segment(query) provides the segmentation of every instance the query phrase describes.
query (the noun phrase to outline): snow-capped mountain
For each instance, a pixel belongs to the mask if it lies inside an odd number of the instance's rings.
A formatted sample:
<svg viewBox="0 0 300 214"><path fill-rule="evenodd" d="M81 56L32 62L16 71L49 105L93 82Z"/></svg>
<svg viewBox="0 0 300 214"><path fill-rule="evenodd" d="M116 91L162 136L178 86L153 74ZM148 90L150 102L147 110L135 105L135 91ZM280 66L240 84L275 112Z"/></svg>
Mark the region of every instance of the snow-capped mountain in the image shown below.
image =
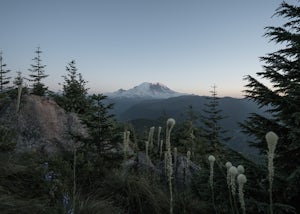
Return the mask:
<svg viewBox="0 0 300 214"><path fill-rule="evenodd" d="M120 89L115 92L105 94L110 98L130 98L149 99L164 99L174 97L181 96L186 94L173 91L166 86L160 83L151 83L145 82L128 90Z"/></svg>

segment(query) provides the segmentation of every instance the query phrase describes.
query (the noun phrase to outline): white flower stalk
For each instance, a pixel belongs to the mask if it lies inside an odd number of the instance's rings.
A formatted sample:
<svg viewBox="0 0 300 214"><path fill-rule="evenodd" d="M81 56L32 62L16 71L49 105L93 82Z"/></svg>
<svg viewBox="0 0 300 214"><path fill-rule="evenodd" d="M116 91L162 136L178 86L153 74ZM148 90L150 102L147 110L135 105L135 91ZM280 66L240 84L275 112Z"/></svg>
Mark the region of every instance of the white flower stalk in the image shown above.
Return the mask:
<svg viewBox="0 0 300 214"><path fill-rule="evenodd" d="M168 178L169 184L170 202L170 214L173 214L173 200L172 183L172 173L173 175L172 166L172 162L171 145L170 138L171 132L175 124L175 120L173 118L169 118L167 121L167 125L166 140L167 157L168 159Z"/></svg>
<svg viewBox="0 0 300 214"><path fill-rule="evenodd" d="M230 175L229 170L232 166L232 163L230 162L226 162L225 166L227 169L227 184L230 189Z"/></svg>
<svg viewBox="0 0 300 214"><path fill-rule="evenodd" d="M278 137L275 133L271 131L272 132L268 132L265 137L268 145L268 169L269 173L268 177L269 181L269 193L270 209L270 213L273 214L273 204L272 193L272 189L274 173L274 166L273 161L275 153L276 146L278 141Z"/></svg>
<svg viewBox="0 0 300 214"><path fill-rule="evenodd" d="M232 163L228 161L229 162L226 162L225 166L228 170L232 167Z"/></svg>
<svg viewBox="0 0 300 214"><path fill-rule="evenodd" d="M21 96L23 87L22 86L22 82L19 86L18 84L18 91L17 100L16 109L16 113L20 112L19 111L20 105Z"/></svg>
<svg viewBox="0 0 300 214"><path fill-rule="evenodd" d="M153 138L155 127L151 127L149 131L148 141L151 149L152 147L153 149Z"/></svg>
<svg viewBox="0 0 300 214"><path fill-rule="evenodd" d="M174 149L174 156L173 154L174 158L174 166L176 170L177 164L177 154L178 152L176 146Z"/></svg>
<svg viewBox="0 0 300 214"><path fill-rule="evenodd" d="M274 171L273 158L274 160L275 151L278 140L278 136L273 132L269 132L265 135L268 146L268 161L269 179L270 183L274 182L273 181Z"/></svg>
<svg viewBox="0 0 300 214"><path fill-rule="evenodd" d="M124 154L126 150L127 136L126 131L124 131L123 134L123 142Z"/></svg>
<svg viewBox="0 0 300 214"><path fill-rule="evenodd" d="M130 131L127 131L126 134L126 140L127 138L126 142L127 140L126 144L127 154L129 149L130 135Z"/></svg>
<svg viewBox="0 0 300 214"><path fill-rule="evenodd" d="M169 118L167 121L166 136L166 149L168 152L168 148L171 148L170 143L170 135L173 128L176 122L175 121L173 118Z"/></svg>
<svg viewBox="0 0 300 214"><path fill-rule="evenodd" d="M210 163L214 163L215 161L215 157L213 155L209 155L208 159Z"/></svg>
<svg viewBox="0 0 300 214"><path fill-rule="evenodd" d="M167 126L166 141L166 149L171 155L171 149L170 138L171 132L175 124L175 120L173 118L169 118L167 121Z"/></svg>
<svg viewBox="0 0 300 214"><path fill-rule="evenodd" d="M216 212L216 210L214 195L214 187L213 183L214 169L214 163L216 159L215 158L213 155L209 155L208 159L210 167L210 172L209 183L211 188L212 200L213 206Z"/></svg>
<svg viewBox="0 0 300 214"><path fill-rule="evenodd" d="M167 121L167 126L169 129L169 130L173 128L176 122L175 119L171 118L170 117Z"/></svg>
<svg viewBox="0 0 300 214"><path fill-rule="evenodd" d="M130 131L127 131L126 134L127 142L128 147L129 146L130 136Z"/></svg>
<svg viewBox="0 0 300 214"><path fill-rule="evenodd" d="M173 169L172 168L172 155L171 153L167 153L168 159L167 157L168 161L168 175L169 187L170 203L170 214L173 214L173 197L172 182Z"/></svg>
<svg viewBox="0 0 300 214"><path fill-rule="evenodd" d="M123 134L123 148L124 156L124 160L127 160L127 155L129 147L130 131L124 131Z"/></svg>
<svg viewBox="0 0 300 214"><path fill-rule="evenodd" d="M243 166L242 165L238 165L237 168L238 174L244 174L245 170Z"/></svg>
<svg viewBox="0 0 300 214"><path fill-rule="evenodd" d="M234 196L236 192L236 180L235 180L238 173L237 168L235 166L231 166L233 167L230 167L229 171L230 177L230 184L232 195Z"/></svg>
<svg viewBox="0 0 300 214"><path fill-rule="evenodd" d="M157 141L157 145L159 149L160 147L160 141L161 143L160 138L162 127L159 126L158 128Z"/></svg>
<svg viewBox="0 0 300 214"><path fill-rule="evenodd" d="M191 151L187 151L187 161L188 163L191 159Z"/></svg>
<svg viewBox="0 0 300 214"><path fill-rule="evenodd" d="M209 160L210 168L210 173L209 182L212 189L213 189L213 182L214 168L215 157L213 155L209 155L208 160Z"/></svg>
<svg viewBox="0 0 300 214"><path fill-rule="evenodd" d="M190 164L191 152L189 151L187 151L187 158L184 168L184 176L183 180L185 186L186 185L188 180L189 174L189 168Z"/></svg>
<svg viewBox="0 0 300 214"><path fill-rule="evenodd" d="M168 158L167 151L165 151L164 154L164 164L165 174L167 177L168 167Z"/></svg>
<svg viewBox="0 0 300 214"><path fill-rule="evenodd" d="M160 145L160 155L159 153L160 157L160 161L161 160L163 149L162 151L163 145L163 140L161 140Z"/></svg>
<svg viewBox="0 0 300 214"><path fill-rule="evenodd" d="M239 174L237 178L238 186L239 201L240 201L241 208L243 212L243 214L247 213L246 212L245 202L244 197L244 185L247 181L247 179L245 175L243 174Z"/></svg>
<svg viewBox="0 0 300 214"><path fill-rule="evenodd" d="M268 132L265 137L266 137L267 145L268 143L268 148L269 152L274 154L278 140L278 138L277 134L271 131L272 132Z"/></svg>
<svg viewBox="0 0 300 214"><path fill-rule="evenodd" d="M230 204L232 211L232 213L235 213L234 208L236 207L234 206L235 204L236 203L233 204L231 192L231 176L229 171L232 166L233 166L231 162L227 161L229 162L226 162L225 166L227 170L227 179L226 177L227 182L229 197ZM235 202L235 198L234 201Z"/></svg>
<svg viewBox="0 0 300 214"><path fill-rule="evenodd" d="M149 164L149 143L147 140L145 143L145 148L146 156L147 164Z"/></svg>

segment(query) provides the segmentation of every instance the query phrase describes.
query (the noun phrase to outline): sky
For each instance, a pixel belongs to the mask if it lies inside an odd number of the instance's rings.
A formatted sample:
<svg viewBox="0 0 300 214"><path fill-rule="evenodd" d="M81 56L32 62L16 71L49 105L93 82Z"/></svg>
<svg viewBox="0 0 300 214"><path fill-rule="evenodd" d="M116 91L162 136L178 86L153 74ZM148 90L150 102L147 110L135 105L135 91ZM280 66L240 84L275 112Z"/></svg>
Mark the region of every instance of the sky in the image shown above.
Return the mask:
<svg viewBox="0 0 300 214"><path fill-rule="evenodd" d="M67 74L65 67L71 60L75 60L78 70L88 82L87 86L91 93L103 93L116 91L121 88L126 90L144 82L159 82L178 92L189 93L200 95L208 95L212 85L216 85L219 96L243 97L244 86L247 82L243 80L245 75L251 75L255 77L256 72L261 72L263 63L258 58L278 49L277 45L269 42L268 38L263 37L266 26L280 26L284 20L280 17L272 16L282 1L276 0L125 0L0 0L0 49L3 53L3 59L14 76L18 70L26 76L35 56L34 50L39 46L43 52L41 56L42 62L46 66L45 73L49 75L43 82L50 89L56 91L61 90L62 76ZM292 0L287 2L296 3Z"/></svg>

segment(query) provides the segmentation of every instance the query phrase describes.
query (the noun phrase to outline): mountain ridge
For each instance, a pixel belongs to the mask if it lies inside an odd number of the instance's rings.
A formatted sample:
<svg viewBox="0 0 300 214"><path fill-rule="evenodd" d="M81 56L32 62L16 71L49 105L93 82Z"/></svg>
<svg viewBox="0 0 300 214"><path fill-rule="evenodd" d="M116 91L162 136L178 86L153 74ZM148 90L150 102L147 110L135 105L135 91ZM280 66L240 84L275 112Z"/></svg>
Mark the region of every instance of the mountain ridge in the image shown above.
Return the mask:
<svg viewBox="0 0 300 214"><path fill-rule="evenodd" d="M185 95L183 96L173 97L165 99L150 99L140 100L127 98L119 99L109 99L109 101L115 103L114 110L110 113L113 113L119 121L133 123L134 126L138 126L137 128L142 130L147 126L152 124L152 126L158 122L155 122L164 115L167 117L172 117L179 122L184 120L189 106L192 106L195 114L199 115L204 113L203 110L208 101L207 96L191 95ZM228 136L232 137L230 141L225 143L226 145L235 150L244 154L251 155L254 157L258 157L258 153L256 149L250 148L247 142L253 140L243 133L239 123L246 121L244 120L252 114L250 113L257 113L266 116L265 108L261 108L254 102L245 98L223 97L219 99L219 106L222 111L222 114L225 118L219 123L223 128L228 131Z"/></svg>
<svg viewBox="0 0 300 214"><path fill-rule="evenodd" d="M143 99L166 99L171 97L175 97L184 95L188 95L187 94L178 92L175 91L170 89L170 88L163 84L158 82L154 83L146 82L144 82L127 90L121 89L118 90L114 92L104 94L110 98L122 98Z"/></svg>

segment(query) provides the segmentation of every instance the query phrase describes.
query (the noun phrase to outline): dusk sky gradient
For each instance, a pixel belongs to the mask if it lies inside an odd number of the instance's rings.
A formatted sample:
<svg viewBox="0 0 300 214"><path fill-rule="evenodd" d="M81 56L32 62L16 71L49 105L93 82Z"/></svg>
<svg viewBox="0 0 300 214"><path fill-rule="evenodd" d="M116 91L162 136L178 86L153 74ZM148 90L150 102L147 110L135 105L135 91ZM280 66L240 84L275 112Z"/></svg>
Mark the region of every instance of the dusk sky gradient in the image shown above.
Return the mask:
<svg viewBox="0 0 300 214"><path fill-rule="evenodd" d="M62 75L66 74L65 67L72 59L76 60L78 70L88 82L89 92L112 92L121 88L128 89L143 82L161 82L176 91L201 95L208 95L212 85L216 83L219 96L242 97L243 86L247 83L242 78L248 74L253 75L262 70L262 63L258 58L279 48L262 35L265 33L264 26L279 26L283 21L281 17L272 16L282 1L278 0L140 0L0 0L0 49L3 53L4 61L13 76L19 70L26 76L35 56L36 47L40 46L42 51L42 63L47 65L45 72L50 75L43 82L49 89L57 91L62 88L57 84L63 82ZM296 1L287 1L292 3Z"/></svg>

